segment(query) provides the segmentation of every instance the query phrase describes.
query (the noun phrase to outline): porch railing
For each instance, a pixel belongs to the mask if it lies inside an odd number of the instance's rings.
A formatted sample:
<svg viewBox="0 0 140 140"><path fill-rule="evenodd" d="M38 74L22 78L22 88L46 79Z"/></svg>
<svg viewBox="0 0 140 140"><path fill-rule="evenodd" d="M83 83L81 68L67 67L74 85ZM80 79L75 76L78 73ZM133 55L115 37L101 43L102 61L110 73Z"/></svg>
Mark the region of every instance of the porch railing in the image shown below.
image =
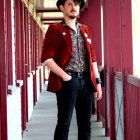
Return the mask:
<svg viewBox="0 0 140 140"><path fill-rule="evenodd" d="M114 72L113 68L109 69L105 67L106 68L99 68L99 70L104 70L104 87L102 87L103 93L103 99L97 102L97 117L98 121L102 121L104 125L106 132L106 136L110 136L112 140L139 140L140 136L140 108L140 79L137 77L130 75L127 74L126 69L122 72Z"/></svg>

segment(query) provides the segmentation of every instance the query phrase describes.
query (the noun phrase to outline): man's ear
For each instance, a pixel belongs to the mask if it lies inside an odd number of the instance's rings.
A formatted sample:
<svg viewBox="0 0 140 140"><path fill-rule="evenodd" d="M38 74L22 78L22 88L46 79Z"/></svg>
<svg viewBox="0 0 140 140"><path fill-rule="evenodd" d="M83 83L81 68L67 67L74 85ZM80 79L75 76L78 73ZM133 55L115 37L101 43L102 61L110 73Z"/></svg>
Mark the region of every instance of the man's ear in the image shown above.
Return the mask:
<svg viewBox="0 0 140 140"><path fill-rule="evenodd" d="M61 6L59 7L62 12L64 11L64 6L63 5L59 5Z"/></svg>

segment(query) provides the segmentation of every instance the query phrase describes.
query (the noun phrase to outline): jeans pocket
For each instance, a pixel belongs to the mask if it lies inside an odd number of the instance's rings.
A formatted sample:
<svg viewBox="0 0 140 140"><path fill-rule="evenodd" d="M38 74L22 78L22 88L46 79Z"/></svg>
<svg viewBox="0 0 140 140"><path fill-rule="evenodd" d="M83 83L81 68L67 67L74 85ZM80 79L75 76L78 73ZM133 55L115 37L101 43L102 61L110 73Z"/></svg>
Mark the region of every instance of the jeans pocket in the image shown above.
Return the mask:
<svg viewBox="0 0 140 140"><path fill-rule="evenodd" d="M79 87L79 83L77 79L74 77L72 77L72 79L68 81L63 81L62 85L63 85L64 88L67 88L73 90L71 89Z"/></svg>
<svg viewBox="0 0 140 140"><path fill-rule="evenodd" d="M73 80L73 76L70 80L66 81L62 81L62 83L69 83Z"/></svg>

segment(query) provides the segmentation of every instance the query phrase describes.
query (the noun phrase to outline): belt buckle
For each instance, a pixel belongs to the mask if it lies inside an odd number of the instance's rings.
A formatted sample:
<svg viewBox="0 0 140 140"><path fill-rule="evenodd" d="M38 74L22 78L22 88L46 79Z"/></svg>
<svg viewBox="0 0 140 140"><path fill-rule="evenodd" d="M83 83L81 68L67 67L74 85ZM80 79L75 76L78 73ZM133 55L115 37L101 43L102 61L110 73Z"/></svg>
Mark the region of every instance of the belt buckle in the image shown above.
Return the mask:
<svg viewBox="0 0 140 140"><path fill-rule="evenodd" d="M78 78L82 78L82 74L81 76L79 72L78 74Z"/></svg>

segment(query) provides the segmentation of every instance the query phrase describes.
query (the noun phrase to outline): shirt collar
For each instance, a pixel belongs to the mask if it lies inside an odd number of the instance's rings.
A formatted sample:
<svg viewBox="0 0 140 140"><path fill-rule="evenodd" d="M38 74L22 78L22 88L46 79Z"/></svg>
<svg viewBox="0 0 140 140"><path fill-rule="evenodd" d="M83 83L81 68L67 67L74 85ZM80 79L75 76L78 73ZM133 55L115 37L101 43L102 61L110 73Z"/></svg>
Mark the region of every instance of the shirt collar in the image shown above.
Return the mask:
<svg viewBox="0 0 140 140"><path fill-rule="evenodd" d="M76 26L79 28L81 28L82 24L80 24L77 20L76 22ZM65 21L65 19L62 20L62 25L64 26L68 26L69 27Z"/></svg>

